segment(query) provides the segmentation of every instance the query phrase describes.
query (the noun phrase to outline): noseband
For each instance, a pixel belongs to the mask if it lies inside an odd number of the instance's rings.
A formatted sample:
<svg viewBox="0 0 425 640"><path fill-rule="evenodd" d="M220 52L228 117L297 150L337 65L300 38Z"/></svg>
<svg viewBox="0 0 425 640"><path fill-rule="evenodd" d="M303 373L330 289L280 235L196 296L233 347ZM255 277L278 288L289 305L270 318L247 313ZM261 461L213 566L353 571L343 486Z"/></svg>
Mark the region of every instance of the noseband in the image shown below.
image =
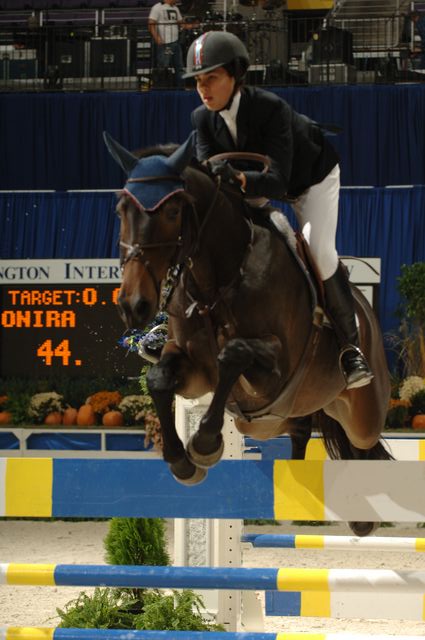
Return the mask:
<svg viewBox="0 0 425 640"><path fill-rule="evenodd" d="M154 286L158 302L160 301L161 290L161 286L156 277L149 260L144 254L145 250L152 249L159 249L169 247L179 247L182 243L180 236L177 241L169 242L140 244L130 245L121 241L119 242L120 246L127 250L127 254L121 262L121 270L123 270L126 264L132 260L136 260L140 261L150 277Z"/></svg>
<svg viewBox="0 0 425 640"><path fill-rule="evenodd" d="M160 249L170 247L178 247L183 244L180 235L177 241L152 243L147 243L130 245L120 240L119 246L127 250L125 258L121 262L121 270L123 270L126 264L133 260L137 260L142 263L143 267L145 268L151 279L157 296L158 303L159 303L161 294L161 286L157 279L148 259L144 254L146 250L155 249ZM179 176L170 175L168 176L153 176L133 178L128 178L127 183L138 183L157 181L182 180ZM142 206L140 202L129 192L127 192L140 211L142 209L148 213Z"/></svg>

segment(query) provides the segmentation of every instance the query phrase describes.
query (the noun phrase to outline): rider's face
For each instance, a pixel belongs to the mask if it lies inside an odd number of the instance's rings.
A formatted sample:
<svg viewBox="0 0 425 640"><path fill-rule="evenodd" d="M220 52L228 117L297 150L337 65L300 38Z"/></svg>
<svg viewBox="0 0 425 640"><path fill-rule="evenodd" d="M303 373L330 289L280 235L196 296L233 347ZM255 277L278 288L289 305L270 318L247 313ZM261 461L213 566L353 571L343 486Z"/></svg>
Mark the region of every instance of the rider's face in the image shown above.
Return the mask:
<svg viewBox="0 0 425 640"><path fill-rule="evenodd" d="M197 90L204 105L211 111L219 111L225 107L233 93L235 84L235 78L229 75L223 67L219 67L207 73L202 73L196 76Z"/></svg>

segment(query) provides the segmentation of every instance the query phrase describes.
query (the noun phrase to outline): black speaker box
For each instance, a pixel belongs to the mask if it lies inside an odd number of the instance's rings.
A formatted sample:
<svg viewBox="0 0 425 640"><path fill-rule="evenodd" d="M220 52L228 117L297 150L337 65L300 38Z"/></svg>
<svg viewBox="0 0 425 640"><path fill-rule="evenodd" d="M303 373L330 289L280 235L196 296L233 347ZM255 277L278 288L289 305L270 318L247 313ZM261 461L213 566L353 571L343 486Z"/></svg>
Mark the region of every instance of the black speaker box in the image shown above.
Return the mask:
<svg viewBox="0 0 425 640"><path fill-rule="evenodd" d="M66 41L62 40L54 42L52 54L50 61L50 65L57 67L60 78L82 78L84 75L85 53L85 42L81 40L74 40L70 39Z"/></svg>
<svg viewBox="0 0 425 640"><path fill-rule="evenodd" d="M9 79L18 79L22 80L27 79L33 79L37 77L37 63L36 59L11 59L9 62Z"/></svg>
<svg viewBox="0 0 425 640"><path fill-rule="evenodd" d="M129 69L128 40L125 38L106 38L102 39L95 39L90 42L90 77L110 77L125 76L129 75Z"/></svg>
<svg viewBox="0 0 425 640"><path fill-rule="evenodd" d="M336 63L353 64L353 52L352 33L346 30L333 27L328 28L313 34L312 64L325 64L329 62Z"/></svg>

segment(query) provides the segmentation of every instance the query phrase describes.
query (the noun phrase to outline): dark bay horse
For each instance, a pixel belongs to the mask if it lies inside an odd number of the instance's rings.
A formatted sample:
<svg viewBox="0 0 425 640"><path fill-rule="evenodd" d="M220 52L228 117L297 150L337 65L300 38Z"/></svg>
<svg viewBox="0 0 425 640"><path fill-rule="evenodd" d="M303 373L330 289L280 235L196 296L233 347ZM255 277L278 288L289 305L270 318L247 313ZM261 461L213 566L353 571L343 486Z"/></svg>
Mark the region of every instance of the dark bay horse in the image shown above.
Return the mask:
<svg viewBox="0 0 425 640"><path fill-rule="evenodd" d="M110 151L129 176L117 206L120 221L120 247L123 278L119 298L120 310L127 327L144 328L153 320L164 297L163 285L167 280L166 310L169 315L169 337L158 362L149 371L147 381L160 420L163 439L163 455L176 479L185 484L196 484L204 478L208 468L219 461L223 451L222 428L225 409L233 415L238 430L257 439L267 439L287 432L291 436L294 459L303 459L313 426L321 428L330 457L344 459L391 459L380 440L390 393L390 385L379 325L369 304L359 291L353 288L359 325L360 342L375 377L368 386L347 391L338 361L339 351L333 329L320 321L321 315L306 270L293 248L293 236L290 231L286 241L267 224L256 223L247 215L240 195L220 187L201 166L191 162L191 140L168 156L162 148L140 158L126 150L106 134L105 138ZM211 404L200 422L199 429L185 446L177 435L173 410L174 394L193 399L213 392ZM372 531L372 523L352 523L352 530L360 536Z"/></svg>

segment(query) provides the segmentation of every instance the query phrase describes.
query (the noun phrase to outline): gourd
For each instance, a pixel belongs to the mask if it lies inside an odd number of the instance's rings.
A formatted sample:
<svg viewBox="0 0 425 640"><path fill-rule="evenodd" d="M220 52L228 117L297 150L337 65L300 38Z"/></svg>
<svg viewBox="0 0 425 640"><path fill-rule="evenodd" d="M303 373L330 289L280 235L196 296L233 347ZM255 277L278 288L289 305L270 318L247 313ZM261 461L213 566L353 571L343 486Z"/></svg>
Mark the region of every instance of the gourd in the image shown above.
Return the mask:
<svg viewBox="0 0 425 640"><path fill-rule="evenodd" d="M69 426L72 425L76 425L77 423L77 418L78 412L76 408L68 407L70 408L65 409L63 413L63 417L62 421L63 425Z"/></svg>
<svg viewBox="0 0 425 640"><path fill-rule="evenodd" d="M412 421L412 425L413 429L425 429L425 414L418 414L413 417Z"/></svg>
<svg viewBox="0 0 425 640"><path fill-rule="evenodd" d="M84 404L79 408L77 416L77 426L92 426L96 424L96 416L92 406L89 404Z"/></svg>
<svg viewBox="0 0 425 640"><path fill-rule="evenodd" d="M62 413L58 411L53 411L46 415L44 422L45 425L57 425L62 424Z"/></svg>
<svg viewBox="0 0 425 640"><path fill-rule="evenodd" d="M0 414L0 425L3 425L12 423L12 416L11 412L7 411L1 411Z"/></svg>
<svg viewBox="0 0 425 640"><path fill-rule="evenodd" d="M112 427L118 426L122 426L124 423L124 416L120 411L116 410L112 410L105 413L102 418L102 425Z"/></svg>

